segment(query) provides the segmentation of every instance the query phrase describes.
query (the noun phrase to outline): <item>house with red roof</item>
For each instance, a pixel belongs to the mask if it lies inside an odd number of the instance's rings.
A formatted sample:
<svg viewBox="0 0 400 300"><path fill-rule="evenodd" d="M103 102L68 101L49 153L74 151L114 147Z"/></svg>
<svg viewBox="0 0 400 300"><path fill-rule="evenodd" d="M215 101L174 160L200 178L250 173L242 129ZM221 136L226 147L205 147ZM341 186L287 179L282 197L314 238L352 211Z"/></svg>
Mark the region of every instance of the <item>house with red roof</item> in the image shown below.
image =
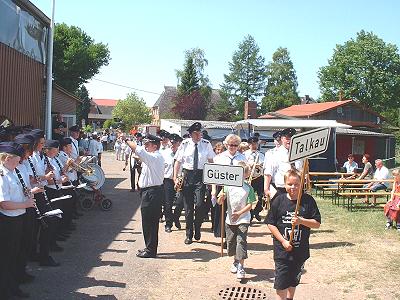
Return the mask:
<svg viewBox="0 0 400 300"><path fill-rule="evenodd" d="M336 158L340 166L347 160L347 156L351 153L355 155L355 159L361 166L361 159L364 153L370 154L372 160L379 158L385 160L386 166L393 167L395 162L395 139L394 135L381 133L382 121L386 120L378 113L352 100L342 100L340 101L335 101L295 105L273 112L260 116L259 119L276 119L276 118L289 119L335 120L340 123L346 124L353 127L350 129L338 129L336 132Z"/></svg>
<svg viewBox="0 0 400 300"><path fill-rule="evenodd" d="M318 120L316 119L335 120L338 122L350 125L355 128L366 129L372 129L376 130L381 128L381 124L384 119L380 114L352 100L344 100L340 101L335 101L295 105L258 117L262 119L267 118L288 118L311 119Z"/></svg>
<svg viewBox="0 0 400 300"><path fill-rule="evenodd" d="M89 124L91 124L95 130L97 127L101 127L105 120L112 119L112 111L117 104L120 100L116 99L92 99L91 102L91 106L90 111L88 115Z"/></svg>

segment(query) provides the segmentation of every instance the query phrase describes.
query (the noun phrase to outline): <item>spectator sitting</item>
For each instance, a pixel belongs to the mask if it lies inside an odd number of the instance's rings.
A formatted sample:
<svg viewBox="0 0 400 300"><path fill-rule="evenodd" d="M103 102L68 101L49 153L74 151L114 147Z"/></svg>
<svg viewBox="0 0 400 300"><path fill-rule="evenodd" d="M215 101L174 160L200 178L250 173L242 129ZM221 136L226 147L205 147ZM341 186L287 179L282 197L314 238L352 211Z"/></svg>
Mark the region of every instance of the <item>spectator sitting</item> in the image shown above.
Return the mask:
<svg viewBox="0 0 400 300"><path fill-rule="evenodd" d="M375 162L376 170L373 179L378 180L384 180L389 179L389 170L383 165L383 161L381 159L377 159ZM383 182L372 182L364 186L365 187L369 188L370 192L375 192L379 190L386 190L388 187L388 182L387 182L381 181ZM376 204L376 196L373 196L373 204L371 205L375 206ZM369 203L369 200L367 195L365 203Z"/></svg>
<svg viewBox="0 0 400 300"><path fill-rule="evenodd" d="M372 179L373 173L373 168L371 163L369 162L370 156L369 154L364 154L362 158L362 163L364 164L364 168L362 173L361 174L357 179L359 180L364 179Z"/></svg>
<svg viewBox="0 0 400 300"><path fill-rule="evenodd" d="M353 154L349 154L348 156L348 160L344 163L342 168L346 169L346 173L348 174L352 174L352 175L345 178L349 179L352 179L356 177L354 173L355 173L355 169L359 168L358 167L358 165L354 160L354 156Z"/></svg>
<svg viewBox="0 0 400 300"><path fill-rule="evenodd" d="M393 221L397 223L397 229L400 233L400 197L399 195L395 195L395 193L399 194L400 192L400 169L395 169L392 173L394 180L392 192L390 201L385 205L384 210L385 215L387 218L386 229L390 229L393 225Z"/></svg>

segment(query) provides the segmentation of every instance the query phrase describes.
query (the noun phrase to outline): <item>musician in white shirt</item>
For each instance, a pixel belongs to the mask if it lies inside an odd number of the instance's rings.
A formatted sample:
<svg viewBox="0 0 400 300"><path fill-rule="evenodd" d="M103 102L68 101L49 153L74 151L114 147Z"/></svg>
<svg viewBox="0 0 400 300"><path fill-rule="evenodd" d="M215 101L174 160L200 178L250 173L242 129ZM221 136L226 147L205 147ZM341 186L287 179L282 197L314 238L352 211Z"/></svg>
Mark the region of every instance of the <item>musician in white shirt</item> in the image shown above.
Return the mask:
<svg viewBox="0 0 400 300"><path fill-rule="evenodd" d="M152 135L147 135L144 141L144 146L138 146L135 141L127 141L127 144L140 159L142 162L142 172L139 178L139 183L141 200L142 230L145 243L145 248L137 252L137 257L142 258L153 258L157 256L158 240L159 218L161 210L161 203L163 196L163 191L162 187L164 176L164 160L162 156L159 152L160 144L160 138Z"/></svg>

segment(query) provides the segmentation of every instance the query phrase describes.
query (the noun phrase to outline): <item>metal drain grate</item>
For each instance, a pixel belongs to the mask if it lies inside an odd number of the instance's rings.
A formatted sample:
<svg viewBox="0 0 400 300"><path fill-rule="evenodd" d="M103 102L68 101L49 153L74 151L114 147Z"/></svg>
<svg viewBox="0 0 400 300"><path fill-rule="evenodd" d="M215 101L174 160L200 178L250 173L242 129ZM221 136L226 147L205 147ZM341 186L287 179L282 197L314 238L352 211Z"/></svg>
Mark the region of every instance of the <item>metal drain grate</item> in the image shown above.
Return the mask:
<svg viewBox="0 0 400 300"><path fill-rule="evenodd" d="M267 300L267 296L265 293L260 290L256 289L252 287L242 286L236 286L231 287L228 287L224 289L219 291L219 295L221 299L228 300Z"/></svg>

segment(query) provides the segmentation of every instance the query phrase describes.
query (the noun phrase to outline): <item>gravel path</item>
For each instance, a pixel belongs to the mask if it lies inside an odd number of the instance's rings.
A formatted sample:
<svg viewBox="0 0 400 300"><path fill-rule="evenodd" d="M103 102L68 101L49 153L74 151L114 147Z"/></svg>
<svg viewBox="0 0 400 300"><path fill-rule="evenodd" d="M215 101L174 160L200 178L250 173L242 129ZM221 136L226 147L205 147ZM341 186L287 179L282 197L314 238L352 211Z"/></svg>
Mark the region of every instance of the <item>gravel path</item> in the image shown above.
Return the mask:
<svg viewBox="0 0 400 300"><path fill-rule="evenodd" d="M113 201L112 211L104 212L97 206L76 221L78 228L68 241L58 243L66 250L61 253L53 253L54 258L62 264L58 268L43 268L34 263L30 263L29 271L36 276L35 282L21 287L31 293L31 299L169 299L223 299L217 294L228 287L247 286L261 290L266 293L268 299L274 299L273 281L274 269L272 257L272 241L266 225L256 222L249 230L249 258L246 263L247 280L241 285L229 271L231 260L228 256L220 257L220 240L215 238L210 232L210 222L204 223L201 241L188 245L183 244L185 236L184 230L177 231L174 227L172 233L164 233L164 224L160 224L160 232L159 255L157 259L140 259L135 256L137 249L143 248L143 238L141 233L140 204L138 192L130 193L129 172L122 172L123 162L115 161L111 153L104 153L103 158L103 166L107 179L102 192ZM313 252L306 266L307 272L303 275L301 284L296 294L297 299L345 299L349 296L354 299L354 295L337 296L335 283L324 283L320 278L329 274L319 272L322 259L313 261ZM321 249L340 247L332 244L327 246L323 236L315 238L316 244L312 249L320 254ZM180 217L184 228L184 218Z"/></svg>

